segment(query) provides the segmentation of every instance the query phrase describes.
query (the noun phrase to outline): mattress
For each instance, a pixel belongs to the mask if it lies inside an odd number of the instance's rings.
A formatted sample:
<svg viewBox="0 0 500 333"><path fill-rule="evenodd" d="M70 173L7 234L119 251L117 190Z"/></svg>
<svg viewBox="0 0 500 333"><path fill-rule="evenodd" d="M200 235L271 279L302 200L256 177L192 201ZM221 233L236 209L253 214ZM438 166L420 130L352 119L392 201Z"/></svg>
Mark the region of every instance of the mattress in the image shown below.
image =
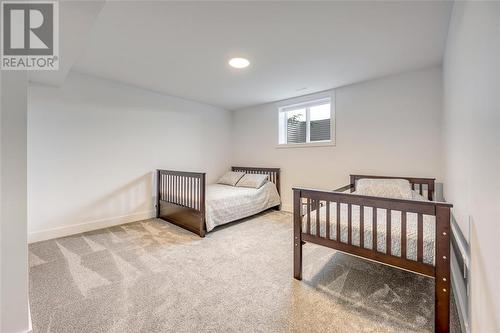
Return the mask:
<svg viewBox="0 0 500 333"><path fill-rule="evenodd" d="M240 187L218 184L207 185L206 190L206 226L208 232L217 226L222 225L240 219L253 215L280 204L280 197L274 183L269 181L258 189L252 188Z"/></svg>
<svg viewBox="0 0 500 333"><path fill-rule="evenodd" d="M423 215L423 262L429 264L434 264L435 240L435 216ZM415 213L407 213L407 259L417 260L417 225L418 215ZM391 254L395 256L401 256L401 211L391 211ZM386 231L387 211L384 209L377 209L377 238L376 245L379 252L386 253ZM372 218L373 212L372 207L364 207L364 248L372 249L373 245ZM360 207L353 204L351 210L352 232L352 245L360 246ZM348 233L347 223L348 215L348 208L347 204L340 204L340 238L342 243L347 243ZM337 239L337 207L336 203L330 203L330 239ZM320 231L320 237L326 237L326 204L319 208ZM317 210L310 212L310 234L316 235L316 218ZM307 221L307 213L302 218L302 232L306 233ZM413 200L427 200L423 197L414 191Z"/></svg>

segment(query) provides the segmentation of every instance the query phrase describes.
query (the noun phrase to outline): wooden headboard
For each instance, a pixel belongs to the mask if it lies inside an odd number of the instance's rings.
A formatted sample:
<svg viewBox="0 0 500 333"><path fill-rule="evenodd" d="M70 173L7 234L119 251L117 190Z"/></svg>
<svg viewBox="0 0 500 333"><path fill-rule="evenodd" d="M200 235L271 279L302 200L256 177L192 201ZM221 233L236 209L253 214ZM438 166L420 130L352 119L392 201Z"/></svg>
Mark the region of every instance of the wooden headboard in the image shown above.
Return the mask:
<svg viewBox="0 0 500 333"><path fill-rule="evenodd" d="M232 166L232 171L236 171L243 172L251 174L264 174L268 175L270 181L274 183L276 186L278 192L281 196L280 189L280 168L272 168L250 167L242 167Z"/></svg>
<svg viewBox="0 0 500 333"><path fill-rule="evenodd" d="M375 179L405 179L409 181L412 187L412 190L416 190L422 195L427 194L428 200L432 201L435 197L435 178L424 178L408 177L386 176L361 175L360 175L350 175L350 183L352 186L351 191L354 191L356 188L356 181L360 179L366 178Z"/></svg>

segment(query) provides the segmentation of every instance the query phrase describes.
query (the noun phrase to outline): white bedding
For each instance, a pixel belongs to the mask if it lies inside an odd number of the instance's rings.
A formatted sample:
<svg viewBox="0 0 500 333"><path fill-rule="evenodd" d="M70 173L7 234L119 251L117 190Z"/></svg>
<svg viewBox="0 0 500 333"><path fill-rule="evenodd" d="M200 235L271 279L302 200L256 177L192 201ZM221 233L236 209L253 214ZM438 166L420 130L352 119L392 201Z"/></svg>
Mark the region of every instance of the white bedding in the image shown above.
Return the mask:
<svg viewBox="0 0 500 333"><path fill-rule="evenodd" d="M424 242L423 247L424 263L434 264L435 216L423 215L423 228ZM416 242L417 238L417 220L418 218L416 213L407 213L407 259L416 260L417 254ZM392 255L401 256L401 212L397 211L392 211L391 220L391 251ZM377 250L385 253L386 249L386 209L377 209ZM365 207L364 216L364 248L372 249L372 207ZM360 214L360 210L359 206L352 205L352 244L359 246L360 242L360 233L359 228ZM347 223L348 208L346 204L341 204L340 208L341 212L340 222L341 230L340 234L342 243L347 243L348 232ZM336 218L337 214L336 203L330 203L330 239L336 239ZM319 208L320 232L320 236L326 237L326 206ZM316 235L316 211L313 211L310 218L311 234ZM304 214L302 222L302 229L305 233L307 224L307 214ZM425 200L426 199L413 191L413 200Z"/></svg>
<svg viewBox="0 0 500 333"><path fill-rule="evenodd" d="M206 192L206 225L207 231L211 231L214 227L253 215L280 204L280 198L275 185L273 182L268 182L258 189L252 188L240 187L218 184L207 185Z"/></svg>

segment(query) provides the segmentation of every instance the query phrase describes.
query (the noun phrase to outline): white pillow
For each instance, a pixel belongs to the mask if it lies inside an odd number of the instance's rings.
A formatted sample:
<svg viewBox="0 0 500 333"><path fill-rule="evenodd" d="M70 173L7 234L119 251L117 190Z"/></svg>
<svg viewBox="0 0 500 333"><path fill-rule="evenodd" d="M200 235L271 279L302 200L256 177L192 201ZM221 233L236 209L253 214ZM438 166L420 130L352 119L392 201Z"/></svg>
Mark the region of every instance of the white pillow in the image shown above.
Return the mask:
<svg viewBox="0 0 500 333"><path fill-rule="evenodd" d="M230 171L226 173L216 182L219 184L223 184L233 186L237 185L235 184L246 174L243 172L236 172Z"/></svg>
<svg viewBox="0 0 500 333"><path fill-rule="evenodd" d="M356 186L356 194L371 196L375 196L388 198L405 199L411 200L413 197L411 186L408 180L402 179L374 179L364 178L357 181Z"/></svg>
<svg viewBox="0 0 500 333"><path fill-rule="evenodd" d="M244 187L255 188L257 189L264 185L268 180L268 175L260 174L245 174L238 182L236 185L238 187Z"/></svg>

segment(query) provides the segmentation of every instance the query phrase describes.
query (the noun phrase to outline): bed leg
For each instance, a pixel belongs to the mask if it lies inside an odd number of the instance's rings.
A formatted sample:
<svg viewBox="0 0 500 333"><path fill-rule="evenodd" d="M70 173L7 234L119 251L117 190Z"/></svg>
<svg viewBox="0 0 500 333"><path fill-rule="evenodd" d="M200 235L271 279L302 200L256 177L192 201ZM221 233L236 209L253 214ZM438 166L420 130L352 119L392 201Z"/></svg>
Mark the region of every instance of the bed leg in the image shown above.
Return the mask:
<svg viewBox="0 0 500 333"><path fill-rule="evenodd" d="M438 283L436 279L435 288L435 332L444 333L449 333L450 308L450 285L448 281L444 283Z"/></svg>
<svg viewBox="0 0 500 333"><path fill-rule="evenodd" d="M294 239L294 278L298 280L302 280L302 243L300 240Z"/></svg>
<svg viewBox="0 0 500 333"><path fill-rule="evenodd" d="M450 226L450 207L436 206L436 233L435 286L435 332L443 333L444 332L449 332L450 310L450 235L451 231Z"/></svg>
<svg viewBox="0 0 500 333"><path fill-rule="evenodd" d="M294 230L293 237L294 269L294 278L298 280L302 280L302 247L303 243L301 237L301 207L300 203L301 197L300 190L294 189L294 198L293 221L293 226Z"/></svg>
<svg viewBox="0 0 500 333"><path fill-rule="evenodd" d="M205 220L203 217L201 220L200 218L200 223L198 227L199 227L198 234L201 238L204 238L206 234L206 231Z"/></svg>

